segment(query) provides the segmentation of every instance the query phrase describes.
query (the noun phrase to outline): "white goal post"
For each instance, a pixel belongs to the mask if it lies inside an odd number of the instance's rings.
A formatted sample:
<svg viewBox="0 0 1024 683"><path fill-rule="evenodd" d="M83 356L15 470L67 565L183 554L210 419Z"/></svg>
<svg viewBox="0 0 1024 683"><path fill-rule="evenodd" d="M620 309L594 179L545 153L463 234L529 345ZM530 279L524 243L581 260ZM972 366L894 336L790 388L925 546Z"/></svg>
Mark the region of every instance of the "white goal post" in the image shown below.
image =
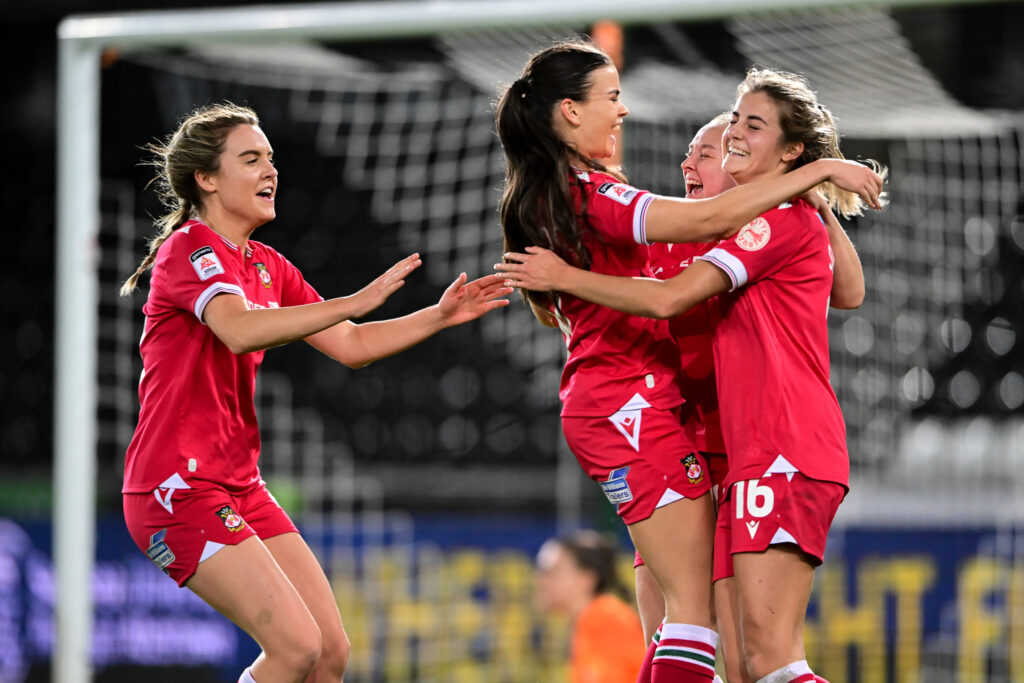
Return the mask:
<svg viewBox="0 0 1024 683"><path fill-rule="evenodd" d="M85 683L91 679L92 600L91 586L95 549L95 532L97 368L100 146L100 55L107 48L128 49L149 46L184 46L220 41L256 41L292 38L346 40L418 37L468 30L583 23L605 18L626 23L718 19L755 12L836 7L882 7L957 4L958 0L633 0L410 0L403 2L366 2L252 6L216 9L154 11L68 17L59 25L57 166L56 315L54 418L54 553L57 587L53 680L58 683Z"/></svg>

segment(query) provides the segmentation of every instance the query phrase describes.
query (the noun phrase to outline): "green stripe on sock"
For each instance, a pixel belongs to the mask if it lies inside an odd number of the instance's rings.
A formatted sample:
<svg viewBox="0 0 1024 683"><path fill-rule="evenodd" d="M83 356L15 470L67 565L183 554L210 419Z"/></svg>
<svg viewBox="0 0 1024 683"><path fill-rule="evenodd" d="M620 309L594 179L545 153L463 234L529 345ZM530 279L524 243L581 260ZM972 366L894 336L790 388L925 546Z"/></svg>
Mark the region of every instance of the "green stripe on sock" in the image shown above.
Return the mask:
<svg viewBox="0 0 1024 683"><path fill-rule="evenodd" d="M715 659L701 653L680 649L676 649L665 647L657 649L655 653L655 659L668 656L689 659L713 668L714 667Z"/></svg>

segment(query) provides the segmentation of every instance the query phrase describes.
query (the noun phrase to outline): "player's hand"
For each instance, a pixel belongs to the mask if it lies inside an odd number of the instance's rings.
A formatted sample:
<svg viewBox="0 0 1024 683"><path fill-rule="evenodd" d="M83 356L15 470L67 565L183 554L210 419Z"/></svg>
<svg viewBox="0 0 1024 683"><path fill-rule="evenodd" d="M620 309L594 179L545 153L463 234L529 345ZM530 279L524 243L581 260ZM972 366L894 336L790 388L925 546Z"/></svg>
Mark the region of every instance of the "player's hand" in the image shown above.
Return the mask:
<svg viewBox="0 0 1024 683"><path fill-rule="evenodd" d="M462 273L445 291L438 303L438 307L446 326L453 326L476 319L497 308L507 306L510 302L505 297L514 291L512 287L507 286L499 276L489 275L467 283L467 273Z"/></svg>
<svg viewBox="0 0 1024 683"><path fill-rule="evenodd" d="M827 200L816 188L812 188L800 195L800 198L804 200L820 213L831 210Z"/></svg>
<svg viewBox="0 0 1024 683"><path fill-rule="evenodd" d="M881 196L884 184L884 177L866 165L853 161L837 159L822 159L821 162L827 164L830 181L841 189L858 194L869 208L879 210L883 208L884 202Z"/></svg>
<svg viewBox="0 0 1024 683"><path fill-rule="evenodd" d="M352 308L350 318L359 318L374 310L384 303L392 294L404 285L405 279L408 275L422 264L419 254L414 253L398 262L362 289L346 298Z"/></svg>
<svg viewBox="0 0 1024 683"><path fill-rule="evenodd" d="M508 252L504 254L505 262L494 265L495 269L503 273L505 284L512 287L537 291L557 291L567 268L572 268L565 261L553 252L542 247L528 246L525 253Z"/></svg>

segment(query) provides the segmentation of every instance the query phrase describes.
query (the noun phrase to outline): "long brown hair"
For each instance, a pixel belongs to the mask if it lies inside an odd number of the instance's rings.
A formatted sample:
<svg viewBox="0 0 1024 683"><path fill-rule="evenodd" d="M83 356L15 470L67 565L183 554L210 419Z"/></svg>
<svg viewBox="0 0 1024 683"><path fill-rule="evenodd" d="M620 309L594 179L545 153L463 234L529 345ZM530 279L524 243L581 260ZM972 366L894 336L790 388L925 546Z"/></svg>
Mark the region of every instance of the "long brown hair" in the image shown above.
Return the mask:
<svg viewBox="0 0 1024 683"><path fill-rule="evenodd" d="M139 277L153 265L158 249L174 231L196 216L202 207L201 193L195 178L195 172L214 173L219 169L220 155L226 139L232 130L240 125L259 125L259 119L252 109L224 102L195 110L182 121L176 131L163 142L150 143L142 148L154 157L145 163L156 168L156 174L151 183L155 183L158 194L166 210L155 222L159 230L156 236L150 239L148 252L136 270L119 289L122 296L130 295L136 288Z"/></svg>
<svg viewBox="0 0 1024 683"><path fill-rule="evenodd" d="M499 207L505 251L523 252L527 246L541 246L552 250L575 265L588 269L591 259L583 240L583 232L587 224L585 205L577 212L570 190L570 178L575 178L571 158L587 167L581 170L608 171L600 162L583 156L564 142L555 132L553 122L555 107L565 98L586 102L595 69L613 64L608 55L586 39L575 39L558 43L531 56L521 76L505 91L498 104L496 114L497 131L504 151L506 164L506 183ZM555 305L553 293L522 291L523 297L529 302L548 309Z"/></svg>
<svg viewBox="0 0 1024 683"><path fill-rule="evenodd" d="M737 88L737 98L746 93L765 93L778 107L783 143L803 142L803 152L794 162L792 168L797 168L818 159L830 158L843 159L837 125L830 111L820 103L805 77L801 75L765 68L753 67ZM861 214L865 205L856 193L842 190L829 181L817 186L832 208L846 217ZM869 161L878 171L883 171L877 163Z"/></svg>

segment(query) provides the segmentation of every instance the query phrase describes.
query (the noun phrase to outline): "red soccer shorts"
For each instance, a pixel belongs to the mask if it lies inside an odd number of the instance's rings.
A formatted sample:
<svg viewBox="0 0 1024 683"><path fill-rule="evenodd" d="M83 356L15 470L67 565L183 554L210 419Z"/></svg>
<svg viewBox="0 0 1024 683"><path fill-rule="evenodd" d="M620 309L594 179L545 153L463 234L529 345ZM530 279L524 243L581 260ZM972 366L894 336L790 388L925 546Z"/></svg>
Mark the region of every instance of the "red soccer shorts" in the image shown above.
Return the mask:
<svg viewBox="0 0 1024 683"><path fill-rule="evenodd" d="M822 563L829 529L846 491L845 487L837 483L810 479L796 471L790 474L778 473L759 479L735 482L720 503L714 545L714 581L734 575L732 554L763 551L775 544L794 543L818 565Z"/></svg>
<svg viewBox="0 0 1024 683"><path fill-rule="evenodd" d="M295 525L269 492L264 482L260 481L241 494L232 494L223 489L159 488L150 493L128 493L123 495L123 507L127 527L137 546L161 569L182 587L194 573L199 563L227 545L235 545L252 536L264 539L289 532L297 532Z"/></svg>
<svg viewBox="0 0 1024 683"><path fill-rule="evenodd" d="M696 498L709 491L711 483L706 460L695 448L692 440L681 426L680 409L660 410L651 407L638 395L612 417L562 417L563 431L567 442L586 474L600 485L609 501L617 507L617 512L627 525L647 518L659 507L684 498ZM629 406L638 404L644 407L633 409Z"/></svg>
<svg viewBox="0 0 1024 683"><path fill-rule="evenodd" d="M713 490L716 494L716 505L720 505L724 495L724 490L720 486L728 472L728 464L724 453L702 453L708 464L708 469ZM635 551L634 568L644 565L644 561L638 551Z"/></svg>

